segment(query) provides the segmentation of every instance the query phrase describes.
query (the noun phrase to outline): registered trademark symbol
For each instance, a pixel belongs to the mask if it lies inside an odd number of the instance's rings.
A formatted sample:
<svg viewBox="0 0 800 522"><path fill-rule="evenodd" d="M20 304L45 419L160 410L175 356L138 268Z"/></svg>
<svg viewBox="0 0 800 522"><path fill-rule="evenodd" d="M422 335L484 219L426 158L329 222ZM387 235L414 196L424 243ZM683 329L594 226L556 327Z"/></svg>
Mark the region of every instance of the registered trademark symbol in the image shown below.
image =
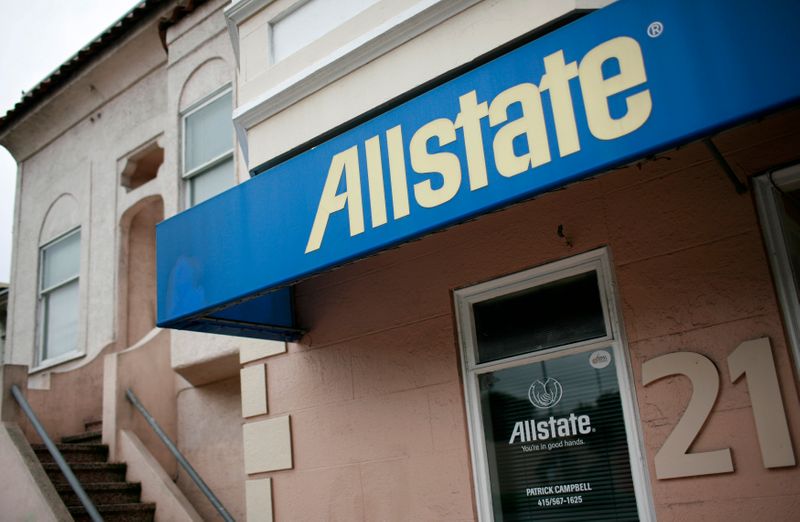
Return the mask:
<svg viewBox="0 0 800 522"><path fill-rule="evenodd" d="M664 27L662 23L658 21L654 21L649 25L647 29L647 33L651 38L655 38L661 35L664 29Z"/></svg>

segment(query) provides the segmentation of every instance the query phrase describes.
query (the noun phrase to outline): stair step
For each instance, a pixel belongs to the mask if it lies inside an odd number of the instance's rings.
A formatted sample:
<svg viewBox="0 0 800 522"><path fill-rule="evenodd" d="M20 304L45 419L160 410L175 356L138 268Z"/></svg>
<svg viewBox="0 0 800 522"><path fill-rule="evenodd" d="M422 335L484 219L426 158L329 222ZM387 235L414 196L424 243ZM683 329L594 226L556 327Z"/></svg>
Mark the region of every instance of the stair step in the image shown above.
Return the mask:
<svg viewBox="0 0 800 522"><path fill-rule="evenodd" d="M108 446L101 444L65 444L56 444L57 448L68 463L95 462L106 462L108 455ZM42 463L51 463L55 462L51 454L44 444L32 444L35 453Z"/></svg>
<svg viewBox="0 0 800 522"><path fill-rule="evenodd" d="M101 442L102 435L102 431L88 431L80 434L69 436L62 437L61 442L65 444L74 444L97 443Z"/></svg>
<svg viewBox="0 0 800 522"><path fill-rule="evenodd" d="M130 504L119 504L103 506L95 506L105 522L149 522L153 521L156 507L153 503L132 503ZM91 521L84 507L69 507L70 513L76 522Z"/></svg>
<svg viewBox="0 0 800 522"><path fill-rule="evenodd" d="M141 488L140 483L112 482L106 483L82 484L82 486L96 506L114 504L130 504L140 502ZM67 507L77 506L81 506L79 498L68 484L61 484L56 486L57 492Z"/></svg>
<svg viewBox="0 0 800 522"><path fill-rule="evenodd" d="M102 432L102 419L96 419L94 420L89 420L84 423L84 428L86 432Z"/></svg>
<svg viewBox="0 0 800 522"><path fill-rule="evenodd" d="M83 487L93 483L125 482L126 464L122 463L76 463L69 465ZM56 463L43 463L42 465L52 482L56 485L68 483L66 479L58 467Z"/></svg>

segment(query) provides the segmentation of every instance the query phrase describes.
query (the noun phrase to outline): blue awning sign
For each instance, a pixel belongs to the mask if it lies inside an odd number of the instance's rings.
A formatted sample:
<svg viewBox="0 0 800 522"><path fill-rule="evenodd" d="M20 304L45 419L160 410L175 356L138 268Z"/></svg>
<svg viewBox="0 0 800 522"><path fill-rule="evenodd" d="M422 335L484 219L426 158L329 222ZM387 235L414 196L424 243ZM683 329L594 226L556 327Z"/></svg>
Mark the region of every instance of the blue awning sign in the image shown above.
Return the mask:
<svg viewBox="0 0 800 522"><path fill-rule="evenodd" d="M371 228L387 224L387 202L381 137L386 146L389 168L388 178L392 199L393 220L408 216L410 212L409 198L413 195L417 209L434 208L449 202L460 192L463 177L467 178L470 192L481 189L489 185L488 169L500 174L496 182L529 172L535 176L536 169L552 161L547 117L551 119L555 132L553 139L560 158L578 152L581 148L569 81L577 77L589 132L594 139L615 140L640 128L650 116L652 105L649 91L644 87L647 79L641 49L636 40L628 37L617 37L596 46L579 61L566 63L562 49L543 58L544 71L538 83L523 82L503 90L490 102L478 101L476 89L458 97L459 112L453 119L437 118L416 129L408 142L408 151L404 150L403 128L399 125L333 155L305 250L306 255L320 248L330 217L339 212L345 212L351 237L365 232L364 202L370 210ZM487 168L482 119L486 121L493 136L490 155L495 164ZM618 94L624 109L617 115L612 114L609 99ZM446 146L457 142L467 162L462 165L458 154L447 152ZM603 65L613 60L617 69L614 75L604 76ZM406 154L413 171L414 181L407 179ZM545 113L542 95L549 96L550 115ZM362 192L362 170L366 170L367 193ZM367 165L360 165L359 156L365 157Z"/></svg>
<svg viewBox="0 0 800 522"><path fill-rule="evenodd" d="M293 339L300 335L292 318L290 285L310 275L689 140L800 99L800 73L794 65L800 44L794 21L800 19L800 2L622 0L490 61L283 162L215 198L163 222L158 228L158 313L160 326L269 338Z"/></svg>

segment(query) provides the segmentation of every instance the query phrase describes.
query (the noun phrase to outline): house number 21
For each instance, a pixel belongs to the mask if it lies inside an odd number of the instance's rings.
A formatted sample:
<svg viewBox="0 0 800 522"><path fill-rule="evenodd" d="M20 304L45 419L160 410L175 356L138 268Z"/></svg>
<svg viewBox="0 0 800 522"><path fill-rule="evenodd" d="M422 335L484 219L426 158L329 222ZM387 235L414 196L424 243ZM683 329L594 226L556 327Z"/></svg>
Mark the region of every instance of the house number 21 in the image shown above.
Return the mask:
<svg viewBox="0 0 800 522"><path fill-rule="evenodd" d="M694 352L676 352L660 356L647 361L642 365L642 379L645 386L665 377L673 375L684 375L691 381L692 394L684 414L654 457L657 478L664 479L730 472L734 471L730 448L702 452L688 453L689 448L705 423L716 401L719 389L719 373L713 362L705 356ZM782 401L775 364L769 340L764 338L742 342L727 358L731 382L735 383L740 377L745 376L764 466L769 469L796 465L785 412Z"/></svg>

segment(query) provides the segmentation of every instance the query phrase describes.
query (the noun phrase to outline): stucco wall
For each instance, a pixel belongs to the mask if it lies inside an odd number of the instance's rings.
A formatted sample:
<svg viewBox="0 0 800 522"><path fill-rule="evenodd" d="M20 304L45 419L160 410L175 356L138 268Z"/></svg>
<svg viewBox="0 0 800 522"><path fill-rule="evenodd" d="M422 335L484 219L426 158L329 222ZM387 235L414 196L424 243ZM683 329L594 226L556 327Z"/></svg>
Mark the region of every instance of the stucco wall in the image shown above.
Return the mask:
<svg viewBox="0 0 800 522"><path fill-rule="evenodd" d="M767 470L762 465L745 385L730 383L724 360L743 341L765 336L771 339L792 434L800 433L798 394L751 196L738 194L701 141L642 162L557 191L314 278L297 286L297 308L301 325L310 331L299 344L291 344L287 353L267 360L269 416L291 414L294 469L271 473L276 520L470 520L474 519L470 464L451 290L607 245L613 257L651 477L658 520L789 520L800 504L800 471L797 467ZM652 458L682 414L691 391L690 383L677 377L641 387L641 364L654 356L678 350L696 351L714 360L722 373L719 399L692 451L734 447L735 473L674 480L656 480ZM742 177L800 156L799 111L793 111L716 136L715 141ZM561 224L572 246L555 234Z"/></svg>
<svg viewBox="0 0 800 522"><path fill-rule="evenodd" d="M20 129L14 139L21 140L34 127L38 118L50 115L48 122L58 133L47 142L40 135L31 134L25 143L12 150L17 160L22 161L18 210L20 217L15 235L10 332L6 361L33 366L36 342L39 248L47 238L42 236L45 217L53 204L65 194L74 201L75 212L69 220L60 220L61 232L80 226L81 234L79 349L87 354L85 358L58 368L64 370L86 364L97 356L102 348L115 340L115 311L117 303L118 241L119 229L114 218L117 214L118 160L137 147L156 136L164 126L165 100L165 53L160 47L155 29L140 32L116 55L102 66L93 68L29 119ZM140 53L136 68L124 60L130 48ZM82 100L90 90L93 103Z"/></svg>
<svg viewBox="0 0 800 522"><path fill-rule="evenodd" d="M12 275L14 300L5 362L34 366L38 324L37 297L39 248L46 240L80 225L81 229L79 346L85 356L31 373L28 397L53 437L81 433L85 420L99 420L104 413L104 438L115 450L119 428L133 429L171 477L177 476L175 461L124 399L124 388L133 383L136 392L235 515L244 513L238 376L238 348L249 341L211 336L193 336L153 330L155 319L154 223L185 209L181 174L181 111L235 80L235 61L222 10L227 1L215 0L204 4L170 27L166 35L168 53L163 49L157 21L175 6L167 6L103 55L24 118L3 140L21 164ZM131 158L154 144L163 150L163 161L154 178L132 189L120 180ZM174 389L174 366L201 384L223 380L223 390L207 400L216 405L214 416L229 434L222 440L208 422L203 391ZM103 355L113 352L117 364L104 368ZM182 485L206 502L181 476ZM236 162L239 179L249 176ZM103 398L103 381L112 394ZM123 352L140 342L144 346ZM103 409L104 398L112 407Z"/></svg>
<svg viewBox="0 0 800 522"><path fill-rule="evenodd" d="M70 515L32 450L27 444L20 429L14 423L1 423L0 428L0 467L3 471L0 475L0 505L2 505L2 516L4 520L25 522L30 521L44 522L70 520Z"/></svg>
<svg viewBox="0 0 800 522"><path fill-rule="evenodd" d="M109 454L111 461L118 460L117 448L124 429L135 434L142 443L160 464L167 474L174 476L177 468L177 461L142 415L126 397L127 389L131 390L171 440L176 440L178 418L175 397L175 377L171 370L169 346L171 333L167 330L159 330L142 339L139 344L120 352L110 354L103 358L103 383L102 394L103 442L109 445Z"/></svg>
<svg viewBox="0 0 800 522"><path fill-rule="evenodd" d="M244 521L244 477L241 426L241 412L238 376L199 387L183 386L178 392L177 400L178 416L178 440L181 451L235 519ZM212 506L183 470L178 469L177 484L204 520L214 520L220 518Z"/></svg>
<svg viewBox="0 0 800 522"><path fill-rule="evenodd" d="M103 354L112 352L115 346L111 345L97 357L77 371L69 372L48 372L45 383L47 389L36 389L28 388L26 395L29 402L51 438L57 440L64 436L76 435L85 432L85 425L101 419L103 392ZM32 442L41 442L33 427L24 416L20 416L19 423L28 440Z"/></svg>
<svg viewBox="0 0 800 522"><path fill-rule="evenodd" d="M120 350L132 345L152 328L154 308L151 303L155 276L154 264L142 260L152 257L145 229L141 231L143 203L160 199L164 209L145 220L147 229L157 220L173 215L185 207L181 175L181 111L235 80L235 61L222 10L224 0L205 4L167 31L168 54L161 46L156 17L60 91L24 119L4 141L21 164L18 229L15 234L12 299L6 362L34 366L34 353L37 340L37 289L40 246L48 239L76 227L81 226L80 315L78 348L86 354L83 358L58 366L57 371L68 371L89 363L107 344L115 342ZM126 159L152 141L164 150L164 158L156 178L130 191L119 180L127 164ZM231 346L212 336L183 342L178 333L176 361L184 367L231 354ZM47 219L56 201L68 201L70 210L60 212L53 220ZM46 371L33 376L33 386L47 388ZM236 166L239 180L249 177L245 168ZM227 376L237 373L233 365Z"/></svg>

